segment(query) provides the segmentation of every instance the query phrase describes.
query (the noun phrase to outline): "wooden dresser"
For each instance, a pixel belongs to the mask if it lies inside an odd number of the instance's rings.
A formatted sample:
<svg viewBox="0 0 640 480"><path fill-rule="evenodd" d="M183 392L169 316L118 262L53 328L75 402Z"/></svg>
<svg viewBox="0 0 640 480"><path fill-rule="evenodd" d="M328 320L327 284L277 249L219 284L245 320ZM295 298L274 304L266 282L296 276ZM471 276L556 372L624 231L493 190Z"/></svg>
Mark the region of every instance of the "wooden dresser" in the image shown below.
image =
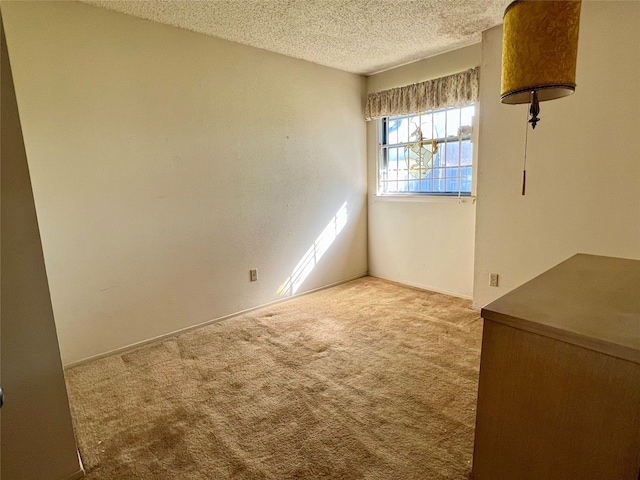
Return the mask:
<svg viewBox="0 0 640 480"><path fill-rule="evenodd" d="M640 261L580 254L574 256L481 309L484 320L472 480L640 480Z"/></svg>

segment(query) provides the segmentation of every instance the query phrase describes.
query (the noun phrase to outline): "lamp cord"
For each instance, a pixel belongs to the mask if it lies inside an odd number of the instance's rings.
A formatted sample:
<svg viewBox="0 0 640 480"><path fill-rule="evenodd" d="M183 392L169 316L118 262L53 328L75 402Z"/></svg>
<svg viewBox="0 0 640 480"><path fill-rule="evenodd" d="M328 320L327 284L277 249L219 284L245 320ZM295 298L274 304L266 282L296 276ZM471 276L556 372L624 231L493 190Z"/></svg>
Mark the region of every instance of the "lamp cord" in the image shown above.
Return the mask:
<svg viewBox="0 0 640 480"><path fill-rule="evenodd" d="M525 195L526 187L526 177L527 155L528 133L529 122L527 120L525 123L525 140L524 153L523 170L522 193L523 197ZM528 109L526 112L526 118L528 118L529 114Z"/></svg>

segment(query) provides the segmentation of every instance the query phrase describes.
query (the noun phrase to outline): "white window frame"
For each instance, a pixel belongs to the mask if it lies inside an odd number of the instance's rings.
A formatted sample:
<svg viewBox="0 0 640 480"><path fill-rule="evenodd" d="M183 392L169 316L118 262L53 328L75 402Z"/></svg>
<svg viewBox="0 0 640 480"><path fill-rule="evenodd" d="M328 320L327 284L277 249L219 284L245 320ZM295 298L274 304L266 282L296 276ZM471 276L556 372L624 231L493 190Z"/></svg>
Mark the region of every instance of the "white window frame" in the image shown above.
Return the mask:
<svg viewBox="0 0 640 480"><path fill-rule="evenodd" d="M471 192L383 192L381 181L381 170L383 159L383 131L384 121L396 117L406 117L412 115L396 115L380 118L378 119L376 128L378 149L376 155L375 191L374 196L380 199L386 200L407 201L425 201L443 203L454 200L465 203L469 201L475 204L477 177L478 132L479 102L475 102L470 104L459 107L445 108L426 112L424 113L435 113L441 111L451 110L455 108L461 109L471 105L474 105L474 114L472 118L470 141L472 145L472 161L471 166ZM442 140L442 137L437 140Z"/></svg>

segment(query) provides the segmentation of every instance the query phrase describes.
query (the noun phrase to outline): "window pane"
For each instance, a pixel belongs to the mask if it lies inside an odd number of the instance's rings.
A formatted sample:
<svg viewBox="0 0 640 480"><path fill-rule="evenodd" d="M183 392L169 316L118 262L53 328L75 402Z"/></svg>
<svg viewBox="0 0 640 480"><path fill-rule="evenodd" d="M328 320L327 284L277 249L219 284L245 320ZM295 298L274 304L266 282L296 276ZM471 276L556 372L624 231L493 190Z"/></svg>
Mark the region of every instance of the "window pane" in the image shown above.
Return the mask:
<svg viewBox="0 0 640 480"><path fill-rule="evenodd" d="M475 108L474 106L468 106L470 107L465 107L461 109L461 125L464 126L471 126L472 124L472 118L474 114Z"/></svg>
<svg viewBox="0 0 640 480"><path fill-rule="evenodd" d="M400 121L398 120L394 120L390 118L388 121L388 144L392 145L398 143L398 135L397 131L399 126L400 126Z"/></svg>
<svg viewBox="0 0 640 480"><path fill-rule="evenodd" d="M447 188L447 192L457 192L459 183L458 181L458 177L460 170L456 168L447 168L447 177L446 182Z"/></svg>
<svg viewBox="0 0 640 480"><path fill-rule="evenodd" d="M421 131L420 116L413 116L408 118L409 126L409 137L408 141L411 142L419 141L421 137L420 135Z"/></svg>
<svg viewBox="0 0 640 480"><path fill-rule="evenodd" d="M429 139L433 138L433 122L431 114L423 114L421 117L421 127L423 135L425 139Z"/></svg>
<svg viewBox="0 0 640 480"><path fill-rule="evenodd" d="M455 177L457 178L459 176L460 172L459 168L448 168L447 167L446 172L447 177Z"/></svg>
<svg viewBox="0 0 640 480"><path fill-rule="evenodd" d="M472 144L470 140L465 140L461 142L460 159L460 165L472 165L473 155Z"/></svg>
<svg viewBox="0 0 640 480"><path fill-rule="evenodd" d="M393 170L397 169L397 149L396 147L392 147L388 149L388 155L387 157L388 169L393 169Z"/></svg>
<svg viewBox="0 0 640 480"><path fill-rule="evenodd" d="M456 142L451 142L446 144L446 162L447 166L457 166L459 159L459 144L456 140Z"/></svg>
<svg viewBox="0 0 640 480"><path fill-rule="evenodd" d="M409 141L409 119L406 117L400 120L399 126L397 131L398 135L398 139L397 143L405 143Z"/></svg>
<svg viewBox="0 0 640 480"><path fill-rule="evenodd" d="M398 155L398 159L397 166L398 164L397 175L397 180L406 180L408 175L407 162L407 156L406 151L402 146L397 148Z"/></svg>
<svg viewBox="0 0 640 480"><path fill-rule="evenodd" d="M459 138L461 128L470 122L475 109L471 106L460 109L453 108L432 112L425 112L419 115L409 115L390 117L380 122L383 126L387 125L387 136L383 135L384 144L379 156L379 188L381 193L456 193L460 191L471 193L473 146L468 137L468 127L463 137ZM433 154L430 139L442 139L437 145L437 151ZM420 139L425 142L420 146Z"/></svg>
<svg viewBox="0 0 640 480"><path fill-rule="evenodd" d="M446 134L445 128L446 120L446 111L438 111L433 114L434 128L434 132L435 138L443 138Z"/></svg>
<svg viewBox="0 0 640 480"><path fill-rule="evenodd" d="M454 109L446 111L447 119L446 123L447 127L446 137L457 137L460 125L460 109Z"/></svg>
<svg viewBox="0 0 640 480"><path fill-rule="evenodd" d="M435 167L439 167L444 165L445 155L445 143L439 143L438 146L438 151L434 157L434 162L433 166Z"/></svg>
<svg viewBox="0 0 640 480"><path fill-rule="evenodd" d="M387 166L387 162L385 162L381 158L381 164L379 168L379 184L382 185L383 183L387 178L387 173L388 169ZM381 153L382 158L386 158L388 157L388 153L385 148Z"/></svg>
<svg viewBox="0 0 640 480"><path fill-rule="evenodd" d="M404 160L403 150L402 148L394 147L394 152L396 160L395 165L394 163L395 168L390 174L390 179L395 182L393 184L393 189L396 191L400 191L398 188L398 181L400 178L399 172L401 171Z"/></svg>
<svg viewBox="0 0 640 480"><path fill-rule="evenodd" d="M410 150L406 150L407 156L407 166L411 175L410 179L411 178L416 178L416 170L415 170L419 165L419 158L417 154L412 150L408 149Z"/></svg>

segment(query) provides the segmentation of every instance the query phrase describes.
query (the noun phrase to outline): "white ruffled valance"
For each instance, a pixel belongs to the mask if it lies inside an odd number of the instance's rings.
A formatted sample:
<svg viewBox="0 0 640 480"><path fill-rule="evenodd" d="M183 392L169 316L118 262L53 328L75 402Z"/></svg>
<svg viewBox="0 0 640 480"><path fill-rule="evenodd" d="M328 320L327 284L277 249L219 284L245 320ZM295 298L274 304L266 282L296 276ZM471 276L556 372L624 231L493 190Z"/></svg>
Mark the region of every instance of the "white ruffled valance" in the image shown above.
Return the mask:
<svg viewBox="0 0 640 480"><path fill-rule="evenodd" d="M477 101L479 88L479 66L463 72L423 82L374 93L368 95L365 110L365 117L367 121L378 118L395 115L417 114L429 110L435 110L443 108L464 106Z"/></svg>

